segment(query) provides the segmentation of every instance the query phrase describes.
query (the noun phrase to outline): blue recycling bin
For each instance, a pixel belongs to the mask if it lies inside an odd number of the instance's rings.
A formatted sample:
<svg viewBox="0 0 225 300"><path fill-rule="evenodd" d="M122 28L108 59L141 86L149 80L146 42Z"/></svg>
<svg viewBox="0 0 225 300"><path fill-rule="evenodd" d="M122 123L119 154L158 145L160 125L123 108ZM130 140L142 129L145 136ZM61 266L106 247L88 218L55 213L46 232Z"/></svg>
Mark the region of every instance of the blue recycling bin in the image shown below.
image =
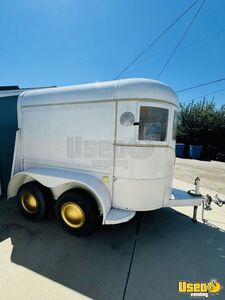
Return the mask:
<svg viewBox="0 0 225 300"><path fill-rule="evenodd" d="M177 143L176 146L176 157L183 158L184 156L184 152L185 144L181 143Z"/></svg>
<svg viewBox="0 0 225 300"><path fill-rule="evenodd" d="M203 145L189 145L189 153L191 158L194 159L199 159L201 158L201 154L203 149Z"/></svg>

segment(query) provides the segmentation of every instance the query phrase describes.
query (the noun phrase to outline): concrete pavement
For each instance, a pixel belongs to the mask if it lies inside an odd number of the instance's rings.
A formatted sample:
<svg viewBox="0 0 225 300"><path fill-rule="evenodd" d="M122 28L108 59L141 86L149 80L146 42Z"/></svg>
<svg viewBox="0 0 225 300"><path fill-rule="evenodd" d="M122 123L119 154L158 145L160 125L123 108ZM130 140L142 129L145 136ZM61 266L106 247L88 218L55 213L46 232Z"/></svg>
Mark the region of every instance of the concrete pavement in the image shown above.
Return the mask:
<svg viewBox="0 0 225 300"><path fill-rule="evenodd" d="M27 300L40 299L44 300L73 299L121 299L132 300L151 299L155 300L176 299L190 299L190 296L180 295L177 291L178 280L191 280L207 281L213 278L217 278L225 288L225 234L224 230L225 216L225 208L220 208L208 213L207 217L218 222L212 224L216 227L199 223L194 225L189 216L193 213L189 208L165 209L138 214L136 218L127 223L115 226L106 226L102 227L90 237L81 238L73 237L62 230L55 220L54 215L40 223L31 223L23 218L19 213L14 200L8 202L2 198L0 205L0 292L1 300ZM214 296L215 299L225 299L225 293L223 289L219 296ZM135 240L139 219L140 227ZM188 188L188 184L180 182L180 184Z"/></svg>

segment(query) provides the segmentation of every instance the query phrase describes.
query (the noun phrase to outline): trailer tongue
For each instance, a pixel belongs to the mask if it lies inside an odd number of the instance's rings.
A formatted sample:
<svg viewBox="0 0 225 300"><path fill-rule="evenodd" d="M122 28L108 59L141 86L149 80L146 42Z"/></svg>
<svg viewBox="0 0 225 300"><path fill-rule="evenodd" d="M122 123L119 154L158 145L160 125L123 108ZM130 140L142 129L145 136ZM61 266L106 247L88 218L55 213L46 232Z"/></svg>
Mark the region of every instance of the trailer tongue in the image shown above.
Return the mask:
<svg viewBox="0 0 225 300"><path fill-rule="evenodd" d="M202 204L202 201L204 201L204 197L201 195L196 195L191 194L187 191L182 190L174 187L172 190L172 194L170 199L169 202L169 207L180 206L198 206Z"/></svg>
<svg viewBox="0 0 225 300"><path fill-rule="evenodd" d="M168 203L168 207L194 206L193 207L193 219L192 217L193 222L197 222L197 210L198 206L202 205L202 218L201 218L204 223L208 221L204 218L204 211L208 211L213 209L212 208L211 204L214 203L220 207L221 207L225 204L225 200L224 200L217 194L214 196L210 196L209 194L205 195L205 196L200 193L200 179L201 178L197 177L194 182L195 188L196 189L192 190L185 191L179 188L179 183L178 185L175 179L174 184L174 186L172 190L172 194L170 198Z"/></svg>

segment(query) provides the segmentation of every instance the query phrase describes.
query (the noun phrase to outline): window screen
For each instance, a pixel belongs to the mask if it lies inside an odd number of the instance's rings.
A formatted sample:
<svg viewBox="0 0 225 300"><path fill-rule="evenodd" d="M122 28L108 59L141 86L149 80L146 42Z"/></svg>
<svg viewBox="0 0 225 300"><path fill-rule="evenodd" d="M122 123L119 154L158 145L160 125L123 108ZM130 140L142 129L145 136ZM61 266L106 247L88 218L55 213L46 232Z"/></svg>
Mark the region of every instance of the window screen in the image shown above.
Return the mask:
<svg viewBox="0 0 225 300"><path fill-rule="evenodd" d="M168 113L168 109L160 108L156 107L142 106L140 108L139 129L139 135L138 139L140 140L159 141L165 141L167 137Z"/></svg>
<svg viewBox="0 0 225 300"><path fill-rule="evenodd" d="M177 128L177 111L174 111L173 127L173 131L172 136L173 140L176 140Z"/></svg>

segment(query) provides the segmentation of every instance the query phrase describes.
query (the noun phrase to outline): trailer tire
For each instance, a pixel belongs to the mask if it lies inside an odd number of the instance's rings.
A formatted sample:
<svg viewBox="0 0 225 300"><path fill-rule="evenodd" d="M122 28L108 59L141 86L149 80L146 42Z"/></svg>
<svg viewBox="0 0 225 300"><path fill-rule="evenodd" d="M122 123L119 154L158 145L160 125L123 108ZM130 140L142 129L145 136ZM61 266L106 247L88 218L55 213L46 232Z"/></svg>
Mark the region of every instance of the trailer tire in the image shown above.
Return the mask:
<svg viewBox="0 0 225 300"><path fill-rule="evenodd" d="M45 192L48 194L46 189L42 186L36 182L30 182L21 186L18 191L17 196L17 201L19 209L23 216L27 219L31 221L38 222L42 220L46 215L47 211L47 206L45 196Z"/></svg>
<svg viewBox="0 0 225 300"><path fill-rule="evenodd" d="M71 234L79 236L89 235L96 229L98 222L98 210L96 205L94 199L84 192L80 190L71 190L64 193L57 199L56 208L56 214L57 218L65 230Z"/></svg>

